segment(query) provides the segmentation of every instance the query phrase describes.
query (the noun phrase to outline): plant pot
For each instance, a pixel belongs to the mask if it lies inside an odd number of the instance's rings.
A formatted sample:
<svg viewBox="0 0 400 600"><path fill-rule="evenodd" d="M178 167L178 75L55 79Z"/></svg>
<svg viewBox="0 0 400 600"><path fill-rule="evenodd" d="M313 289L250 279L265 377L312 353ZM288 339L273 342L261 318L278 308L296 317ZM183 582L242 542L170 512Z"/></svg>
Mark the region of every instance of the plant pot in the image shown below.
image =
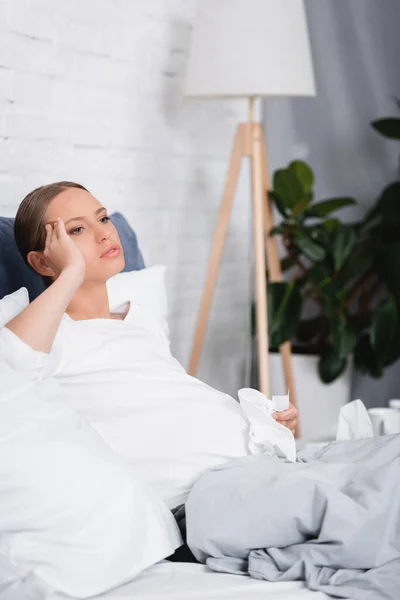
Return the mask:
<svg viewBox="0 0 400 600"><path fill-rule="evenodd" d="M349 365L342 375L330 384L325 384L320 380L317 369L319 357L315 355L292 354L292 365L296 396L296 403L299 413L300 439L308 442L315 441L327 441L335 439L338 418L341 407L350 401L352 369ZM270 361L271 396L288 393L284 381L282 361L279 353L270 352Z"/></svg>

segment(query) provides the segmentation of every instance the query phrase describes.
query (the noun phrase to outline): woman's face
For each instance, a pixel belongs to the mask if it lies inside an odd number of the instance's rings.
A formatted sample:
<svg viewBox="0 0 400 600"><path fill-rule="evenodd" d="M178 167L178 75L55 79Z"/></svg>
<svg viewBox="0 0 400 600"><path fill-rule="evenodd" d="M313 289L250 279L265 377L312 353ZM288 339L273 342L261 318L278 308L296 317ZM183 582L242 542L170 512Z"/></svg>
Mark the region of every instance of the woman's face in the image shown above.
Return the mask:
<svg viewBox="0 0 400 600"><path fill-rule="evenodd" d="M54 224L58 216L63 220L67 234L80 249L84 257L86 265L85 281L103 282L121 271L125 265L124 255L119 236L116 229L107 216L107 210L87 191L77 188L68 188L56 196L49 205L45 217L45 223ZM118 245L121 249L117 256L100 257L111 245Z"/></svg>

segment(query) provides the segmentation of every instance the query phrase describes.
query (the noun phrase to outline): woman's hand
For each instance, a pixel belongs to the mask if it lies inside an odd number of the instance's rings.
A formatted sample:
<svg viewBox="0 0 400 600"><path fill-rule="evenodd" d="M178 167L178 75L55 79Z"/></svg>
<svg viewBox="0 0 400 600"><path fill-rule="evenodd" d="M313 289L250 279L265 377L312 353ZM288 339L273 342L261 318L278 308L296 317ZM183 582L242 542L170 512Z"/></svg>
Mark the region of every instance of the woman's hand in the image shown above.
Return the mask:
<svg viewBox="0 0 400 600"><path fill-rule="evenodd" d="M64 223L59 216L54 225L48 224L45 225L46 231L46 236L44 252L46 263L52 270L57 278L63 271L68 269L75 271L81 284L83 282L85 274L85 261L82 253L78 247L71 239L66 232Z"/></svg>
<svg viewBox="0 0 400 600"><path fill-rule="evenodd" d="M291 430L294 435L297 424L298 411L292 403L289 403L289 409L284 411L278 412L273 413L273 417L277 422Z"/></svg>
<svg viewBox="0 0 400 600"><path fill-rule="evenodd" d="M54 225L46 224L46 241L40 266L43 267L43 261L50 269L50 273L45 271L44 275L55 275L55 281L49 286L24 309L5 326L33 349L47 354L51 352L52 346L62 318L76 291L83 282L85 275L85 259L79 248L67 234L63 221L59 218Z"/></svg>

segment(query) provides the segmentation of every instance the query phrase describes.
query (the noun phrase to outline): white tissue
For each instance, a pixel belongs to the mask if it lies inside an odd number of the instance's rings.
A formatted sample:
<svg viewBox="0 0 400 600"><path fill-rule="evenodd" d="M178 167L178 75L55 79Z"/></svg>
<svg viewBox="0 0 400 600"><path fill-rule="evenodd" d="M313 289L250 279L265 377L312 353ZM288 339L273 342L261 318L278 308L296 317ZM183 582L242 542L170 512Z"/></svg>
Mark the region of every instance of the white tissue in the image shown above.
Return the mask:
<svg viewBox="0 0 400 600"><path fill-rule="evenodd" d="M338 421L336 437L336 440L342 440L359 439L373 437L374 434L371 419L365 406L361 400L355 400L341 407Z"/></svg>
<svg viewBox="0 0 400 600"><path fill-rule="evenodd" d="M287 395L283 395L275 396L272 397L272 402L275 407L275 410L279 412L287 410L289 407L289 393L288 391Z"/></svg>
<svg viewBox="0 0 400 600"><path fill-rule="evenodd" d="M265 454L277 456L277 449L286 456L289 461L296 462L296 446L294 437L291 431L287 428L279 423L272 417L272 413L278 410L276 404L259 391L251 388L242 388L238 393L240 403L248 420L250 425L249 436L249 448L252 455ZM284 397L280 396L279 406L279 410L286 410L280 406L289 406L289 398ZM285 403L281 399L285 398Z"/></svg>

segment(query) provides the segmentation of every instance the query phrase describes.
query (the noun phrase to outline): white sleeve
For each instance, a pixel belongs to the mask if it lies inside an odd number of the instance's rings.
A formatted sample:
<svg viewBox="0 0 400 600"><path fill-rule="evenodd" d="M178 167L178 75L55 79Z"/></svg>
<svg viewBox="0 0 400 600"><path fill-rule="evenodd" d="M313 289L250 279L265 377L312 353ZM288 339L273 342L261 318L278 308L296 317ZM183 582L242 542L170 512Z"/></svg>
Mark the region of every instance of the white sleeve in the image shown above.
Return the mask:
<svg viewBox="0 0 400 600"><path fill-rule="evenodd" d="M33 380L39 380L44 378L45 370L48 360L50 354L35 350L19 338L16 334L4 326L0 328L0 360L4 361L14 370L22 372L28 377Z"/></svg>

